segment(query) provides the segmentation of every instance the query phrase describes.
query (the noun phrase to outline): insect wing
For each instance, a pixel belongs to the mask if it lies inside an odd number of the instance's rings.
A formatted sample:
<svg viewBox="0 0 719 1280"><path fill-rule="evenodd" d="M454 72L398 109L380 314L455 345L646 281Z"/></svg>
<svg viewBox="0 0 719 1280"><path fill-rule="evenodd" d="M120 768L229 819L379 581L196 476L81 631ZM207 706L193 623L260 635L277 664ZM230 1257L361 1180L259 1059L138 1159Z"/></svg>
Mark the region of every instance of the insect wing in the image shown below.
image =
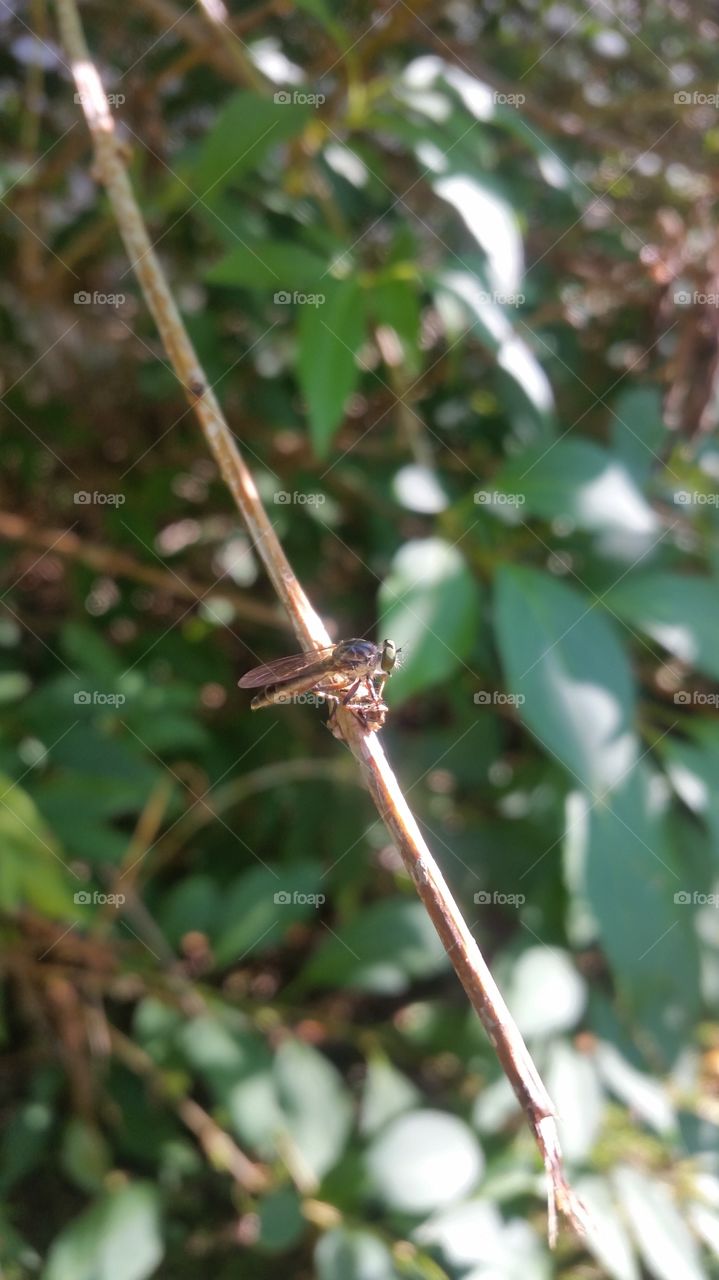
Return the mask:
<svg viewBox="0 0 719 1280"><path fill-rule="evenodd" d="M318 675L324 672L326 660L333 653L336 646L333 645L323 649L310 651L288 656L254 668L241 677L238 683L241 688L255 688L285 681L301 674L309 672L315 665L318 669Z"/></svg>

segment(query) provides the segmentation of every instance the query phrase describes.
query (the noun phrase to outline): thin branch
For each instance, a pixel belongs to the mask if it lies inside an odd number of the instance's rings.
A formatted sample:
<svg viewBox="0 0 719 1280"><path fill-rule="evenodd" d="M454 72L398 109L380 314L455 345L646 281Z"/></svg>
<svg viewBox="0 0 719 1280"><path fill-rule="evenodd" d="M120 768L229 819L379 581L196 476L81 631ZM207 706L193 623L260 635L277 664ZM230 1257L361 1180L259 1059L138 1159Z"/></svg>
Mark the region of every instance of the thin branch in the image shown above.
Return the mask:
<svg viewBox="0 0 719 1280"><path fill-rule="evenodd" d="M267 1171L249 1159L225 1130L197 1103L189 1097L177 1097L175 1089L167 1083L163 1074L149 1055L134 1041L112 1026L110 1033L112 1051L119 1060L135 1074L146 1079L154 1091L175 1109L181 1121L197 1140L210 1164L216 1169L227 1170L243 1191L254 1193L265 1191L271 1186Z"/></svg>
<svg viewBox="0 0 719 1280"><path fill-rule="evenodd" d="M227 426L188 337L150 242L125 169L123 150L115 137L113 121L96 70L89 57L74 0L58 0L61 30L95 146L98 173L107 190L125 245L177 376L197 414L204 435L252 537L278 595L304 648L311 649L329 645L330 637L294 575L259 498L256 487ZM334 733L348 744L362 766L367 785L380 814L392 836L468 996L484 1026L534 1132L548 1177L549 1238L555 1244L557 1210L565 1215L580 1234L586 1229L586 1214L564 1176L553 1106L520 1034L426 844L375 735L366 732L351 711L343 710L335 716Z"/></svg>
<svg viewBox="0 0 719 1280"><path fill-rule="evenodd" d="M206 598L208 594L207 586L182 574L139 562L127 553L89 542L70 530L41 528L28 518L0 511L0 538L21 542L38 549L69 558L110 577L123 577L155 587L173 596L197 602ZM237 616L259 624L277 629L286 629L286 621L278 611L235 589L231 589L222 584L217 587L215 594L231 602Z"/></svg>

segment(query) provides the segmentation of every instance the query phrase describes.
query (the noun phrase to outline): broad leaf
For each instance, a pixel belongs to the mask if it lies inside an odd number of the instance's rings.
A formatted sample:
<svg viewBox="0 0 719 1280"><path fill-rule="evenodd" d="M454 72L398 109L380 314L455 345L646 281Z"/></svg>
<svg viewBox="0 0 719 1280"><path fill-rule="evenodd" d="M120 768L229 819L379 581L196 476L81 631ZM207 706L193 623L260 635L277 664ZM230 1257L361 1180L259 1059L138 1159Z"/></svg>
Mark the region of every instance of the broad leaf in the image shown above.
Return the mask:
<svg viewBox="0 0 719 1280"><path fill-rule="evenodd" d="M475 1136L465 1123L454 1115L432 1110L418 1110L406 1114L393 1121L371 1145L366 1153L366 1167L372 1188L384 1204L403 1213L423 1214L446 1205L468 1193L478 1182L484 1166L483 1154Z"/></svg>
<svg viewBox="0 0 719 1280"><path fill-rule="evenodd" d="M52 1244L44 1274L46 1280L144 1280L154 1272L164 1254L159 1222L158 1199L156 1189L148 1183L135 1183L101 1198L88 1210L69 1224Z"/></svg>
<svg viewBox="0 0 719 1280"><path fill-rule="evenodd" d="M287 291L302 289L315 294L323 292L326 282L327 261L303 246L290 242L256 241L240 244L211 268L205 278L212 284L270 289L279 303L291 302L291 298L286 298Z"/></svg>
<svg viewBox="0 0 719 1280"><path fill-rule="evenodd" d="M204 140L198 157L189 172L185 172L184 177L192 189L192 198L206 200L216 198L225 188L236 186L248 171L256 169L269 150L301 131L311 113L310 107L292 102L278 102L250 91L244 91L234 95L224 106L214 125Z"/></svg>
<svg viewBox="0 0 719 1280"><path fill-rule="evenodd" d="M601 533L619 530L627 534L648 536L658 529L659 521L626 469L612 454L589 441L567 439L550 448L543 447L523 453L506 465L493 478L493 489L517 496L520 516L537 515L549 520L559 517L573 521L581 528Z"/></svg>
<svg viewBox="0 0 719 1280"><path fill-rule="evenodd" d="M597 795L618 784L637 758L637 742L633 727L635 694L629 663L611 624L592 599L579 593L573 586L533 569L506 567L498 575L495 602L495 626L508 689L525 700L519 706L520 715L549 755L560 760L572 776Z"/></svg>
<svg viewBox="0 0 719 1280"><path fill-rule="evenodd" d="M697 941L692 926L692 910L674 899L683 886L667 843L664 813L666 802L658 777L641 764L605 800L592 804L586 796L577 798L571 824L570 838L575 869L575 890L585 894L618 988L644 1032L669 1061L683 1044L687 1026L696 1014L699 1002Z"/></svg>
<svg viewBox="0 0 719 1280"><path fill-rule="evenodd" d="M304 1165L318 1180L338 1161L344 1149L351 1125L352 1108L349 1095L339 1074L326 1057L310 1046L298 1040L286 1040L280 1047L275 1057L273 1074L288 1136Z"/></svg>
<svg viewBox="0 0 719 1280"><path fill-rule="evenodd" d="M627 577L605 595L606 604L632 627L648 635L669 652L691 667L715 679L719 679L719 647L716 642L719 631L719 584L710 578L696 575L656 572Z"/></svg>
<svg viewBox="0 0 719 1280"><path fill-rule="evenodd" d="M379 1238L368 1231L351 1230L341 1227L329 1231L320 1238L315 1251L315 1259L317 1280L398 1280L399 1274L393 1267L391 1255L388 1248Z"/></svg>
<svg viewBox="0 0 719 1280"><path fill-rule="evenodd" d="M668 1187L656 1179L652 1179L637 1169L622 1167L617 1170L615 1177L617 1194L647 1270L657 1280L708 1280L708 1275L701 1263L698 1246L682 1217Z"/></svg>
<svg viewBox="0 0 719 1280"><path fill-rule="evenodd" d="M357 357L365 335L364 304L363 291L355 278L335 280L328 275L321 286L322 303L316 304L303 304L299 307L300 315L298 329L298 375L301 389L306 399L313 447L319 457L326 456L334 433L342 419L347 400L357 385L361 374Z"/></svg>
<svg viewBox="0 0 719 1280"><path fill-rule="evenodd" d="M401 664L393 675L388 695L392 703L398 703L411 695L441 682L458 669L469 670L465 661L473 647L480 622L480 591L460 551L438 538L407 542L395 556L390 573L380 588L379 601L381 635L391 637L402 649Z"/></svg>
<svg viewBox="0 0 719 1280"><path fill-rule="evenodd" d="M418 901L405 898L389 898L362 909L345 923L335 923L335 936L326 938L302 973L302 985L345 986L370 991L397 994L407 990L412 980L430 977L448 967L444 949L424 909Z"/></svg>

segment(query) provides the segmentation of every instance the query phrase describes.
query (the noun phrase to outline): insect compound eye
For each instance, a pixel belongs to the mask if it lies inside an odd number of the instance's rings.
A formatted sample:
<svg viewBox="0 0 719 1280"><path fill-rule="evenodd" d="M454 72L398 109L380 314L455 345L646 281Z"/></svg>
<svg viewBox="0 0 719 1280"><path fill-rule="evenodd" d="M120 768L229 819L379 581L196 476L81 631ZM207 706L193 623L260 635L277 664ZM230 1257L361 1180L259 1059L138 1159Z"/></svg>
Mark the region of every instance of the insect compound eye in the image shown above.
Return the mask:
<svg viewBox="0 0 719 1280"><path fill-rule="evenodd" d="M388 674L393 670L398 652L395 645L391 640L385 639L383 642L383 649L381 661L381 666L383 671Z"/></svg>

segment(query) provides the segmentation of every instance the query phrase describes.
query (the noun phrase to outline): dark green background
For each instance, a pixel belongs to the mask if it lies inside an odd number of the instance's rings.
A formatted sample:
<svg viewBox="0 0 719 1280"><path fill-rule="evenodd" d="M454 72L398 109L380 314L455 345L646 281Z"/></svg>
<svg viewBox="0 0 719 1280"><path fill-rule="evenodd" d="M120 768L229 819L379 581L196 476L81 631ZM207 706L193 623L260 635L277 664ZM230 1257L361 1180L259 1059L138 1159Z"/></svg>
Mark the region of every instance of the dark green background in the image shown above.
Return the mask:
<svg viewBox="0 0 719 1280"><path fill-rule="evenodd" d="M567 1233L547 1252L544 1183L532 1137L349 758L310 705L251 714L241 672L298 648L169 367L93 171L88 133L51 12L38 5L3 21L4 273L0 310L3 369L0 662L0 886L4 1064L0 1081L0 1263L7 1280L136 1280L198 1276L334 1280L695 1279L717 1275L719 1078L717 865L719 813L717 474L716 14L712 6L543 4L334 6L315 1L234 9L230 28L212 28L199 7L90 5L82 12L147 224L184 318L295 570L334 636L394 637L405 657L387 689L391 715L382 739L420 824L513 1011L557 1105L568 1170L599 1225L588 1253ZM264 1190L248 1190L228 1140L263 1168ZM215 1121L198 1141L199 1115Z"/></svg>

